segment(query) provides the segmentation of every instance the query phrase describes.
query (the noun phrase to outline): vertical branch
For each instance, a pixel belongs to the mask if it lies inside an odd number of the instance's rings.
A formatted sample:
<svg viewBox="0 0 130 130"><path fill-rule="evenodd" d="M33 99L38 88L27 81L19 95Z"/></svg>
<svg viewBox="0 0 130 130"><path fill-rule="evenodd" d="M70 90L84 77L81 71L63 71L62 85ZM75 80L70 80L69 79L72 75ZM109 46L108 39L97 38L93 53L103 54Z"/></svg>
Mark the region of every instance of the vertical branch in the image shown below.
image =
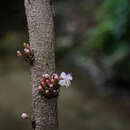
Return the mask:
<svg viewBox="0 0 130 130"><path fill-rule="evenodd" d="M29 38L31 49L33 49L34 53L35 60L33 65L31 68L31 74L33 86L32 89L32 101L33 111L34 117L36 121L36 130L55 130L58 128L57 109L57 98L49 99L42 97L39 93L37 89L38 85L39 85L42 74L45 73L51 74L54 73L55 69L55 64L54 45L54 36L53 27L54 29L53 20L53 16L50 5L50 0L25 0L25 6L27 19L29 35Z"/></svg>

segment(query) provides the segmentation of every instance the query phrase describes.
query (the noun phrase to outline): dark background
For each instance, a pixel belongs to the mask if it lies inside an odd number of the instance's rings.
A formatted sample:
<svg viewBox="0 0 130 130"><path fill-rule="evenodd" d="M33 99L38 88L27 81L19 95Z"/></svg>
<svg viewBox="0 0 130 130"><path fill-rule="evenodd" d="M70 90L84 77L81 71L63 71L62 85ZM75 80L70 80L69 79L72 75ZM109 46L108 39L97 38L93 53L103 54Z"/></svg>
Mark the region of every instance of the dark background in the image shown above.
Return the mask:
<svg viewBox="0 0 130 130"><path fill-rule="evenodd" d="M59 73L63 71L68 72L72 72L73 78L72 86L68 89L62 88L59 98L59 121L61 130L129 130L130 128L130 51L129 53L130 45L130 7L129 9L130 4L128 0L56 0L53 2L55 10L55 21L56 43L56 64L57 66L56 71ZM23 46L24 41L28 43L28 34L23 0L1 0L0 3L0 89L0 130L31 130L31 125L29 121L20 119L21 113L26 112L30 114L32 110L31 105L31 84L29 66L21 59L16 56L16 51Z"/></svg>

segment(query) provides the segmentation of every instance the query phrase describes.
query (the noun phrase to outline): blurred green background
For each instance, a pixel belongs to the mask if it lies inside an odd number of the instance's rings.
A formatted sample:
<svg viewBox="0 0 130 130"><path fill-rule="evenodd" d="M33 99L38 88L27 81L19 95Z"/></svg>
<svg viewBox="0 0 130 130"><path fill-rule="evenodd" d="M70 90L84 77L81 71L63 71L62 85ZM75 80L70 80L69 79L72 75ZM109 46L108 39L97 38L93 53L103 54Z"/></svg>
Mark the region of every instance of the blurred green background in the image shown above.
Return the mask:
<svg viewBox="0 0 130 130"><path fill-rule="evenodd" d="M56 58L57 72L72 72L74 79L72 85L69 89L62 89L59 98L59 121L61 130L130 130L130 50L130 15L129 0L56 0L53 3L55 7L55 14L56 12L55 21L56 43ZM31 114L32 109L31 104L31 84L29 66L22 60L16 57L16 50L22 47L24 42L28 42L28 33L23 0L0 0L0 14L1 18L0 23L0 82L1 89L0 94L0 130L7 130L11 129L16 130L31 130L30 122L26 120L22 120L20 116L22 112L27 112Z"/></svg>

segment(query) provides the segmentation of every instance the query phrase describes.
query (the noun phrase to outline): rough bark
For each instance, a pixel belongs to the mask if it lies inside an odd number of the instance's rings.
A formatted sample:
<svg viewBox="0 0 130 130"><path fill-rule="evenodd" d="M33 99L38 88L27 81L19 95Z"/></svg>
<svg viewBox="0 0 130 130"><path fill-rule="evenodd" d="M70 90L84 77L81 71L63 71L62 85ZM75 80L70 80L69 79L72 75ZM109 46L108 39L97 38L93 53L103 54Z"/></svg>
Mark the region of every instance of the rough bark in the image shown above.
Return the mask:
<svg viewBox="0 0 130 130"><path fill-rule="evenodd" d="M53 26L54 28L53 22L53 18L50 4L50 0L25 0L25 6L27 19L29 34L29 39L31 48L34 52L35 60L33 65L31 68L32 81L33 85L32 90L32 104L34 117L36 121L36 130L57 130L58 128L57 109L57 98L51 99L47 99L40 95L37 89L37 88L40 83L39 81L40 81L42 74L47 73L51 74L54 73L55 69L55 64L54 45L54 39Z"/></svg>

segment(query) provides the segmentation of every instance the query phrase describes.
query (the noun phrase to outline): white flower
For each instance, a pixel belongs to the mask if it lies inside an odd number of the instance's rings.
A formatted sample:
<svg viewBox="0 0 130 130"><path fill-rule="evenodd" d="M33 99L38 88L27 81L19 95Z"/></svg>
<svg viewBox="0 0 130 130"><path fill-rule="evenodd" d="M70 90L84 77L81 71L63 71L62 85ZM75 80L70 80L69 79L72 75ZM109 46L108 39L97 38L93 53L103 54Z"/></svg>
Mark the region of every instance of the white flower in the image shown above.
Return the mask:
<svg viewBox="0 0 130 130"><path fill-rule="evenodd" d="M71 82L72 78L71 74L67 74L64 72L62 72L60 76L61 80L59 80L59 85L64 86L67 88L71 85Z"/></svg>
<svg viewBox="0 0 130 130"><path fill-rule="evenodd" d="M26 119L30 118L29 117L26 113L22 113L21 116L21 118Z"/></svg>

